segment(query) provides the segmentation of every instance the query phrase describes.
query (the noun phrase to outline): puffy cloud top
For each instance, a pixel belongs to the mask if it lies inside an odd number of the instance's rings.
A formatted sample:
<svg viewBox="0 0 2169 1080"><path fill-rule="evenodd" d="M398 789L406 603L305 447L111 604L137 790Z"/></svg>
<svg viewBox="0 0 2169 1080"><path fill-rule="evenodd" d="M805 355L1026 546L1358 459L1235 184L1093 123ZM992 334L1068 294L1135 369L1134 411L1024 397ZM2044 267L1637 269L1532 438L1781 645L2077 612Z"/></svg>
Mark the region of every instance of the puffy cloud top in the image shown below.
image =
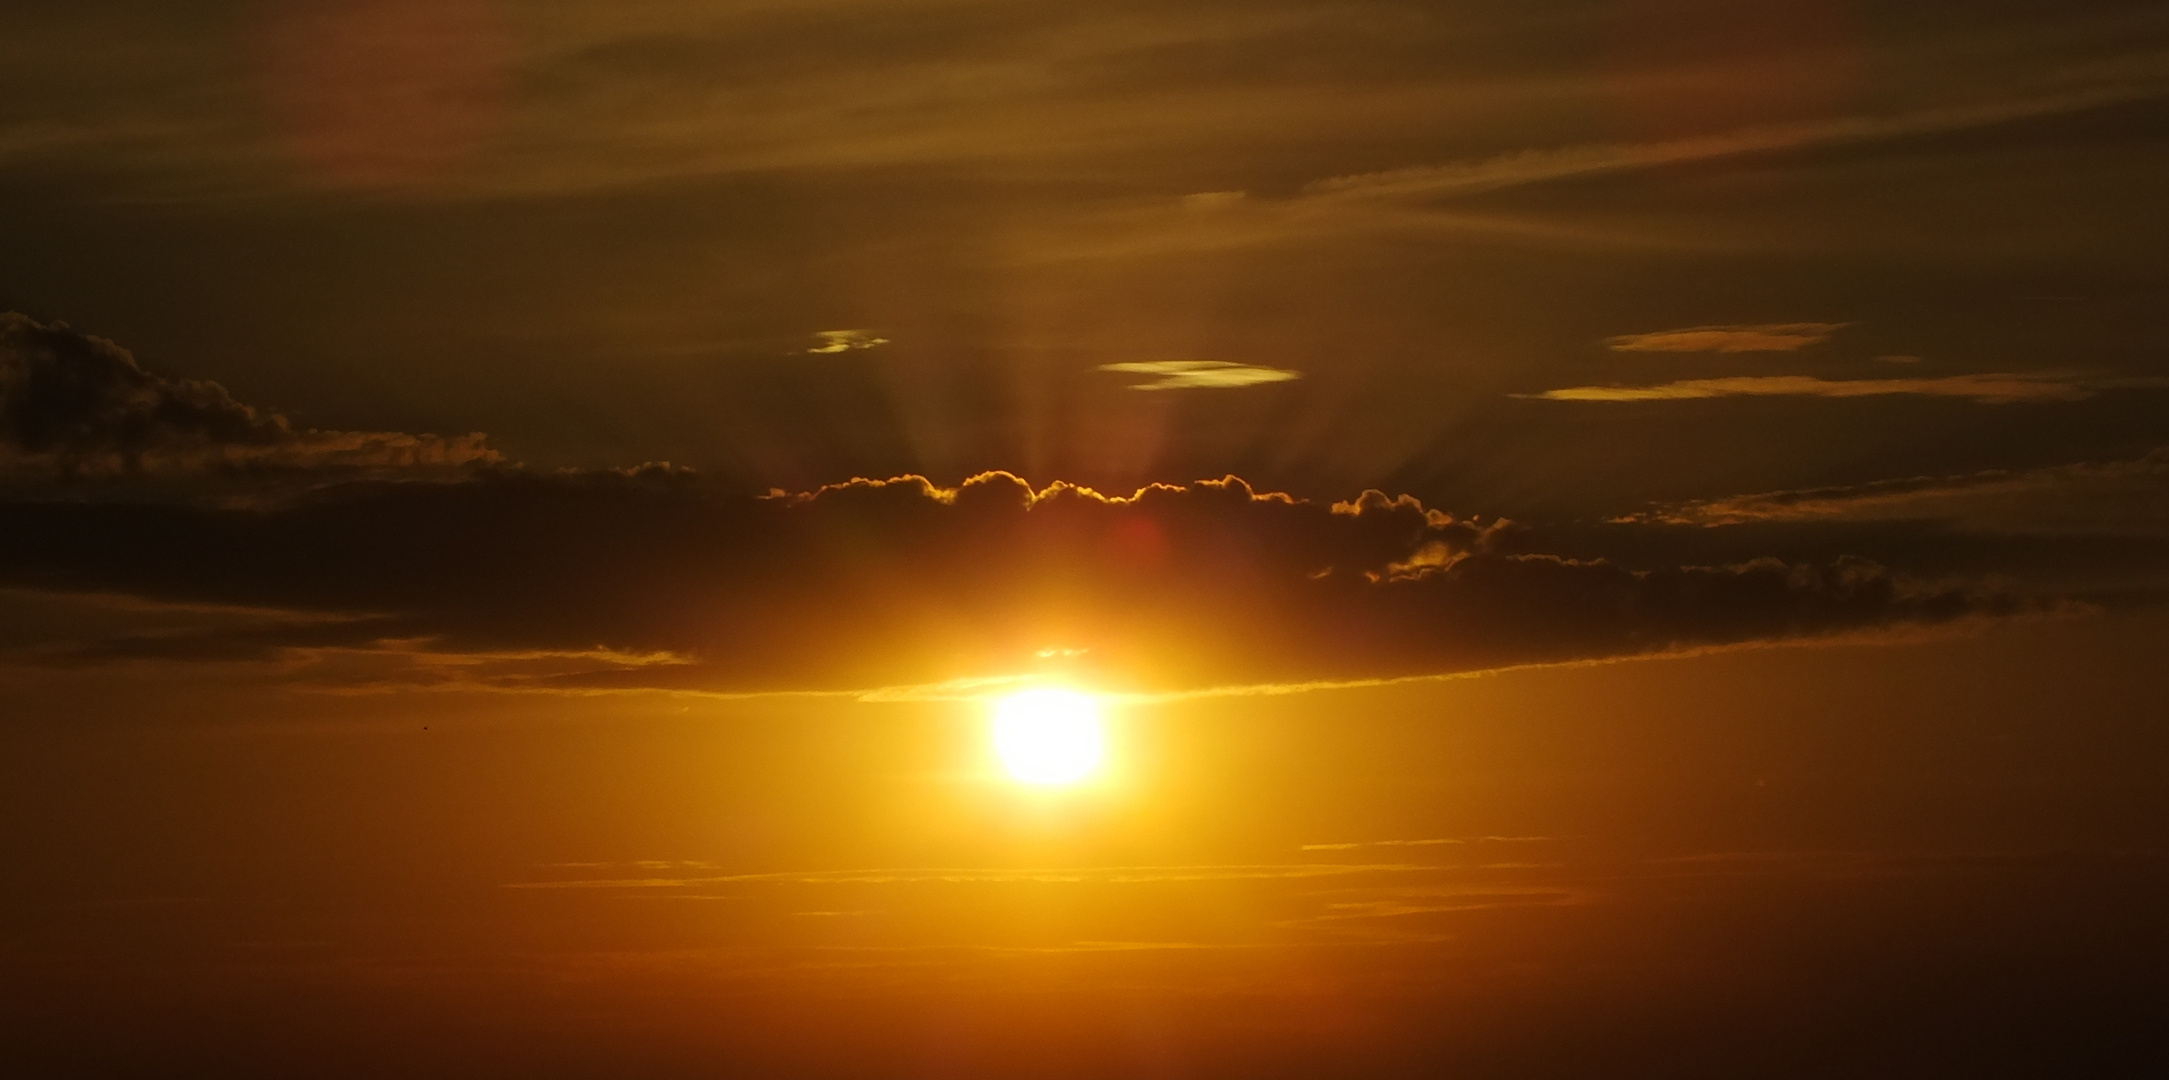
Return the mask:
<svg viewBox="0 0 2169 1080"><path fill-rule="evenodd" d="M307 430L238 402L217 384L152 375L113 343L11 315L0 321L0 448L13 466L55 476L333 469L310 484L258 492L248 504L60 498L33 487L0 504L0 586L110 593L270 613L270 617L95 641L36 641L17 657L79 663L138 657L227 660L314 651L562 657L547 673L501 674L501 682L586 688L664 686L719 690L856 689L1024 674L1053 660L1108 685L1166 689L1412 676L1812 636L2013 610L2010 598L1959 587L1925 585L1856 558L1813 567L1772 560L1640 570L1524 549L1529 537L1506 522L1463 519L1374 489L1337 503L1258 491L1236 476L1111 495L1059 481L1040 488L999 470L945 488L922 476L852 480L800 493L754 494L669 466L546 475L492 467L447 476L404 467L496 461L479 439Z"/></svg>
<svg viewBox="0 0 2169 1080"><path fill-rule="evenodd" d="M105 339L80 333L63 324L43 324L17 313L0 313L0 470L72 477L141 473L290 469L370 469L456 465L500 460L479 434L447 439L432 435L298 429L285 417L243 405L218 383L165 377L146 371L127 350Z"/></svg>
<svg viewBox="0 0 2169 1080"><path fill-rule="evenodd" d="M1109 685L1162 689L1420 675L1817 635L2011 609L2010 600L1957 588L1927 587L1857 559L1817 568L1774 561L1650 571L1515 550L1516 529L1462 520L1376 491L1333 505L1255 491L1238 478L1151 487L1117 498L1063 483L1036 489L1008 473L989 473L947 489L919 477L853 481L801 494L750 498L678 472L539 476L503 472L454 483L357 483L321 490L271 510L54 502L0 506L0 583L108 591L350 617L345 623L308 622L306 647L385 645L458 652L541 650L676 659L674 664L602 662L555 680L570 687L669 686L705 689L856 689L1028 673L1053 656ZM160 656L184 653L169 636L157 643ZM230 658L230 641L206 649Z"/></svg>

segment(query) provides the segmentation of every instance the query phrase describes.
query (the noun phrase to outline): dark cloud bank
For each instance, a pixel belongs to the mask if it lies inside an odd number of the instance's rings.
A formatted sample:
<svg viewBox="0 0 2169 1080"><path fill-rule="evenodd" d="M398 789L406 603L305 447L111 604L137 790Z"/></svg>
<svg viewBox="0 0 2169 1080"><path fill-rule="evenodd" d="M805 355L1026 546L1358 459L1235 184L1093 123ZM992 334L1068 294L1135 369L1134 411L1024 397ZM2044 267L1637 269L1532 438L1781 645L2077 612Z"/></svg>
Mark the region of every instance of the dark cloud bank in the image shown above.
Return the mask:
<svg viewBox="0 0 2169 1080"><path fill-rule="evenodd" d="M77 332L62 324L45 325L15 313L0 313L0 475L50 475L66 478L172 473L400 469L498 461L479 434L454 438L389 432L353 432L298 429L284 417L241 404L217 383L163 377L144 370L128 351L107 340Z"/></svg>
<svg viewBox="0 0 2169 1080"><path fill-rule="evenodd" d="M1409 676L1831 634L2016 611L2012 598L1964 587L1922 584L1863 560L1793 566L1777 560L1639 571L1521 549L1522 534L1504 523L1463 520L1373 491L1331 506L1253 490L1239 478L1151 487L1119 499L1061 483L1040 489L999 471L946 490L918 477L837 484L806 494L753 496L678 469L543 475L495 465L479 444L400 435L304 432L233 402L218 386L152 377L109 343L17 319L6 324L5 443L15 458L48 470L0 506L0 585L251 607L286 613L236 629L48 644L19 655L60 663L135 657L239 659L338 647L469 654L594 653L596 662L504 678L524 685L681 687L723 690L842 689L925 683L1078 665L1117 685L1158 688ZM221 471L253 464L381 471L224 498L204 497ZM173 480L167 497L88 497L104 474L155 464ZM401 460L352 447L429 447L408 475L381 472ZM431 471L464 460L464 474Z"/></svg>

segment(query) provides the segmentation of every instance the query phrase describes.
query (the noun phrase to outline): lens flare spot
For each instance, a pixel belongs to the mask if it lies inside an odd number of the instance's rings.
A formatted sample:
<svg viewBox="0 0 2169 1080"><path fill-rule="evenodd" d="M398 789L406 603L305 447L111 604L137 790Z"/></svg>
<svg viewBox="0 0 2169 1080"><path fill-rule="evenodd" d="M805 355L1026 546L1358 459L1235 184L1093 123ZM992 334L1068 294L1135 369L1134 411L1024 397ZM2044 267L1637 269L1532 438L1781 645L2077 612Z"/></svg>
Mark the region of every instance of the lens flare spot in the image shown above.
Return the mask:
<svg viewBox="0 0 2169 1080"><path fill-rule="evenodd" d="M1022 783L1053 786L1079 782L1098 770L1105 752L1099 704L1091 695L1069 690L1034 689L1002 697L994 706L993 740L996 753L1009 775Z"/></svg>

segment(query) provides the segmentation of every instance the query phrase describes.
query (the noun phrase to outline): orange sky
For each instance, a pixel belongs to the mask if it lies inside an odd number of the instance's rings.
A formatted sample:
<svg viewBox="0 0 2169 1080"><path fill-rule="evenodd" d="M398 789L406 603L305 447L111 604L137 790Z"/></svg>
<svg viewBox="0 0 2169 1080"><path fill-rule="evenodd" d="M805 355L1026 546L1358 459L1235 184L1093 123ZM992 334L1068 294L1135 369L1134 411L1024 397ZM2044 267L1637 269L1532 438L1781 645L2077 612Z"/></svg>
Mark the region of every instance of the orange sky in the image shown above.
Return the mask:
<svg viewBox="0 0 2169 1080"><path fill-rule="evenodd" d="M2138 1030L2159 949L2159 711L2125 675L2158 654L2159 619L2028 625L1918 644L1763 650L1363 689L1129 704L1112 715L1110 781L1090 792L1026 792L988 773L980 713L952 702L444 693L340 695L155 671L51 674L14 685L34 713L7 730L13 1053L60 1068L146 1074L189 1060L252 1074L707 1072L1304 1075L1330 1061L1361 1069L1588 1070L1624 1053L1721 1072L1762 1068L1774 1046L1798 1054L1779 1074L1813 1075L1871 1047L1944 1061L2099 1062ZM2040 1030L2106 1040L2075 1051Z"/></svg>
<svg viewBox="0 0 2169 1080"><path fill-rule="evenodd" d="M100 0L10 7L0 73L0 896L0 1074L34 1076L2150 1076L2161 1057L2169 550L2169 339L2163 328L2169 21L2158 4L1806 0L1175 0L1054 4L1032 0ZM1097 695L1106 758L1085 784L1034 787L1002 774L989 724L1001 694L1050 685Z"/></svg>

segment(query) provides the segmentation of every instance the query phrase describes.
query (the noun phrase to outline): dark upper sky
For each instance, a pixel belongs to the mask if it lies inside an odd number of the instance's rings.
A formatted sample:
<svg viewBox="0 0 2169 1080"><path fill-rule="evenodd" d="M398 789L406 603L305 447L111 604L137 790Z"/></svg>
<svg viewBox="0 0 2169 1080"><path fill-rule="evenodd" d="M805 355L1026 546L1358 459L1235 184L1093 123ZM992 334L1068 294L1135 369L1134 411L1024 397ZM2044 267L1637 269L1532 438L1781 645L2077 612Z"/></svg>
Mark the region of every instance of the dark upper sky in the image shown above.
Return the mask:
<svg viewBox="0 0 2169 1080"><path fill-rule="evenodd" d="M0 305L117 340L156 372L219 380L239 398L324 429L485 432L509 458L544 467L674 461L760 489L919 471L948 484L989 467L1117 489L1235 472L1264 487L1335 499L1379 485L1457 512L1588 518L1667 500L2137 458L2165 440L2164 228L2158 183L2169 147L2169 19L2155 3L1843 3L1827 0L1468 3L524 3L294 0L288 3L11 5L0 91ZM1551 401L1546 391L1684 383L1689 400ZM1163 391L1140 391L1176 370L1105 367L1214 360ZM1780 327L1762 335L1635 338L1695 327Z"/></svg>

